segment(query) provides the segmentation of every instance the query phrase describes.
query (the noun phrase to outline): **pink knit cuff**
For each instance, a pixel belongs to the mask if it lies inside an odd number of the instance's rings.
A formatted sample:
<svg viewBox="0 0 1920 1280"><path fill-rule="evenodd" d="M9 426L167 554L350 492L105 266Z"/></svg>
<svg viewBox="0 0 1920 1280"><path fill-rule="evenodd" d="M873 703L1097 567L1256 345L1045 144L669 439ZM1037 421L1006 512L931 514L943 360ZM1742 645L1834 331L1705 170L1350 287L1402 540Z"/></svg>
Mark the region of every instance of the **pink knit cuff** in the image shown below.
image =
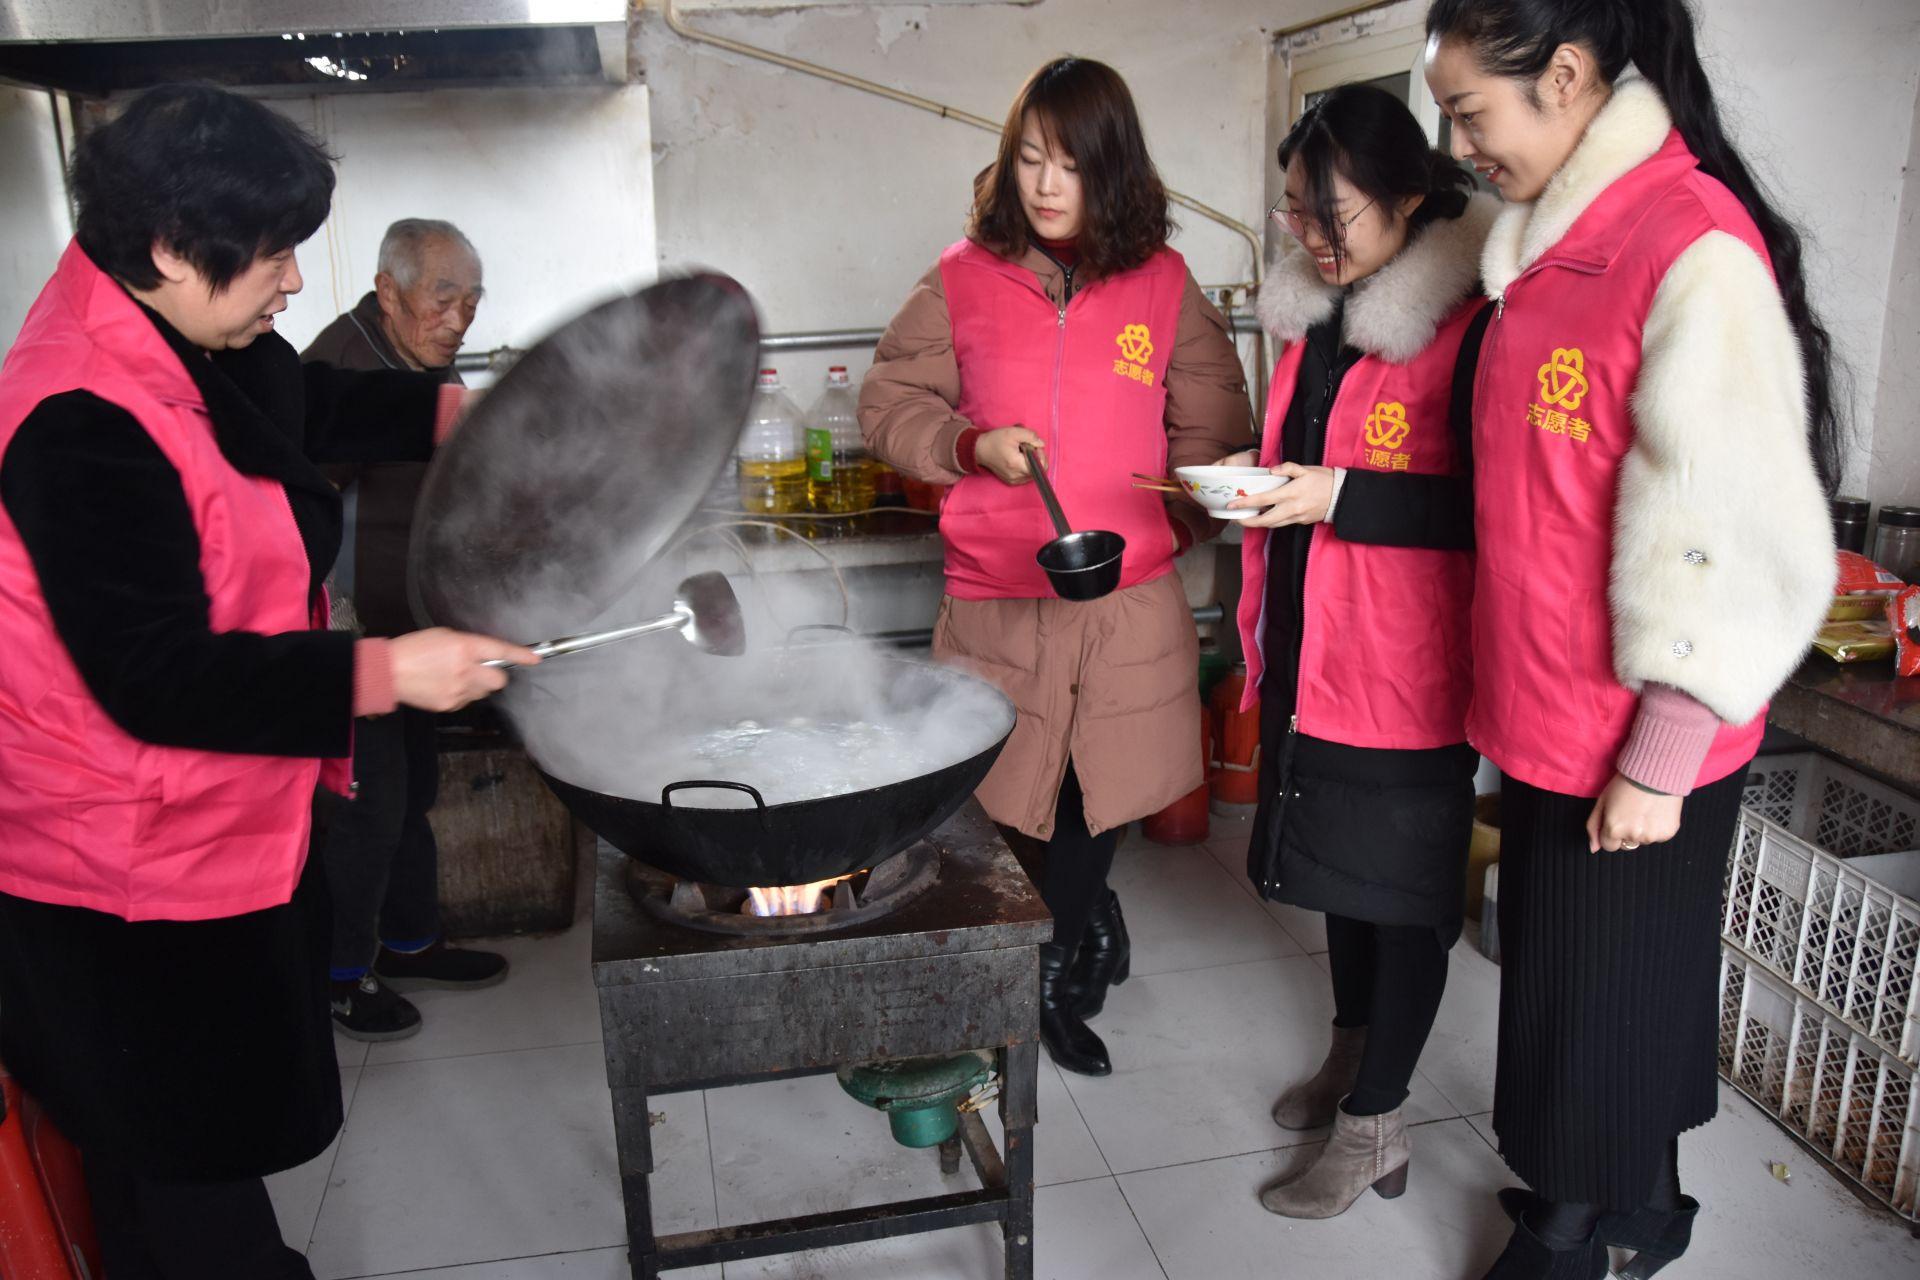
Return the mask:
<svg viewBox="0 0 1920 1280"><path fill-rule="evenodd" d="M1630 734L1615 764L1619 773L1642 786L1671 795L1686 795L1691 791L1722 722L1711 710L1689 695L1671 686L1651 682L1644 687Z"/></svg>
<svg viewBox="0 0 1920 1280"><path fill-rule="evenodd" d="M458 384L445 384L438 388L433 427L433 441L436 446L443 444L463 416L468 389Z"/></svg>
<svg viewBox="0 0 1920 1280"><path fill-rule="evenodd" d="M356 640L354 652L353 695L353 714L356 718L389 714L397 708L397 700L389 641L380 637Z"/></svg>

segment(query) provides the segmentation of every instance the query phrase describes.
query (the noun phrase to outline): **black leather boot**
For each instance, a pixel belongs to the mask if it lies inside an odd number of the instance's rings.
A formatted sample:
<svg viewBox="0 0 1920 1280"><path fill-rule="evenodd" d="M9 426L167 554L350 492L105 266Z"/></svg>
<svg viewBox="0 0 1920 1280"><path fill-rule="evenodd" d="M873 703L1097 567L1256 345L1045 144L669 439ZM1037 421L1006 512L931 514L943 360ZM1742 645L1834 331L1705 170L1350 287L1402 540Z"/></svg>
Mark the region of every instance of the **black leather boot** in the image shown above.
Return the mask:
<svg viewBox="0 0 1920 1280"><path fill-rule="evenodd" d="M1073 963L1069 983L1072 1006L1084 1021L1102 1012L1109 987L1123 984L1130 975L1130 940L1116 893L1110 889L1089 920L1084 936Z"/></svg>
<svg viewBox="0 0 1920 1280"><path fill-rule="evenodd" d="M1694 1198L1682 1195L1678 1209L1667 1211L1644 1208L1630 1213L1610 1212L1603 1215L1596 1227L1596 1237L1604 1244L1632 1251L1633 1256L1616 1273L1623 1280L1647 1280L1664 1267L1684 1254L1690 1244L1692 1228L1701 1205Z"/></svg>
<svg viewBox="0 0 1920 1280"><path fill-rule="evenodd" d="M1602 1215L1594 1230L1595 1239L1602 1245L1629 1251L1632 1256L1614 1273L1622 1280L1648 1280L1663 1268L1683 1255L1690 1244L1692 1227L1700 1209L1697 1199L1682 1195L1679 1208L1670 1211L1645 1208L1630 1212L1610 1211ZM1518 1223L1529 1209L1540 1202L1532 1193L1521 1188L1504 1188L1499 1194L1499 1201L1511 1220Z"/></svg>
<svg viewBox="0 0 1920 1280"><path fill-rule="evenodd" d="M1606 1248L1592 1232L1585 1241L1569 1249L1555 1250L1536 1236L1523 1218L1518 1218L1506 1248L1482 1280L1603 1280L1608 1271L1609 1256ZM1512 1208L1503 1194L1503 1207Z"/></svg>
<svg viewBox="0 0 1920 1280"><path fill-rule="evenodd" d="M1066 946L1049 943L1039 946L1040 986L1040 1025L1042 1040L1050 1056L1062 1069L1089 1076L1104 1076L1111 1073L1111 1063L1103 1043L1072 1008L1069 990L1069 956Z"/></svg>

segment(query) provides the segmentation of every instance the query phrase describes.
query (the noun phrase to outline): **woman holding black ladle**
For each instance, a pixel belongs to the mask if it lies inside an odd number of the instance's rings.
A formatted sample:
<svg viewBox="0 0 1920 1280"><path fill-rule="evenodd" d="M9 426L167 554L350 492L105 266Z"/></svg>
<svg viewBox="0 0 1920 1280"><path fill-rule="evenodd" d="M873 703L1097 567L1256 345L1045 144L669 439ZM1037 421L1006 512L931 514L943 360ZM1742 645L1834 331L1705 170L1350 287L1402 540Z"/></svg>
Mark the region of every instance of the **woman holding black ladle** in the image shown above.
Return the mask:
<svg viewBox="0 0 1920 1280"><path fill-rule="evenodd" d="M1243 371L1224 323L1170 247L1166 193L1148 156L1130 92L1109 66L1066 57L1037 70L1010 108L994 163L978 176L968 232L919 283L883 337L860 396L860 425L874 455L913 479L954 485L941 510L947 590L933 636L936 654L974 669L1012 697L1020 715L1011 739L977 796L1032 866L1055 919L1054 940L1041 948L1042 1039L1062 1068L1095 1076L1112 1070L1106 1047L1086 1023L1130 969L1124 923L1106 880L1121 829L1200 785L1197 639L1172 560L1212 530L1199 506L1133 486L1133 474L1165 475L1173 465L1204 464L1246 444L1250 414ZM1077 533L1067 540L1032 485L1037 461Z"/></svg>

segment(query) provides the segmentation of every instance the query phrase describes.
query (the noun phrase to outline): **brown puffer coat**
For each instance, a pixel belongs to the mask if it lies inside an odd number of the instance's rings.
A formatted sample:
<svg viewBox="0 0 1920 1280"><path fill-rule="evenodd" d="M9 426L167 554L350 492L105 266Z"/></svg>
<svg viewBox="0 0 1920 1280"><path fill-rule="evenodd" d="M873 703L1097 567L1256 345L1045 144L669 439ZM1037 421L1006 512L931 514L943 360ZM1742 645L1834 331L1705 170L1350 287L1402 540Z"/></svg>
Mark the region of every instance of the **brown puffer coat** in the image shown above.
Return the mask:
<svg viewBox="0 0 1920 1280"><path fill-rule="evenodd" d="M1086 604L1053 599L943 600L934 635L934 653L991 680L1015 702L1019 717L1011 741L976 795L993 820L1043 840L1051 837L1058 793L1070 758L1084 791L1087 825L1095 835L1157 811L1200 784L1197 638L1178 575L1171 574ZM970 423L956 413L961 381L938 267L919 282L881 341L858 398L861 428L873 455L915 480L949 484L962 479L954 450L969 425L991 430L1009 423ZM1222 317L1189 276L1173 355L1165 379L1169 466L1204 465L1249 445L1251 413L1243 369ZM1169 498L1169 516L1201 542L1217 533L1217 523L1184 497ZM1045 255L1030 248L1020 265L1032 270L1057 306L1065 291L1064 273Z"/></svg>

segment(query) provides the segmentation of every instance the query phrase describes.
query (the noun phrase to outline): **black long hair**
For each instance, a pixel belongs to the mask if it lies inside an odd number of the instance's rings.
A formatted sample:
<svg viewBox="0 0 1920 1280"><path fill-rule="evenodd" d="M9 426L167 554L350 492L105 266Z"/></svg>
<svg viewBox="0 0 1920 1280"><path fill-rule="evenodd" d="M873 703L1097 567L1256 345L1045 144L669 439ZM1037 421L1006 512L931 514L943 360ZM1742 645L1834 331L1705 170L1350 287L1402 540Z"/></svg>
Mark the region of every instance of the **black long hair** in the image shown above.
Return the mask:
<svg viewBox="0 0 1920 1280"><path fill-rule="evenodd" d="M1135 104L1123 78L1107 64L1079 57L1059 57L1030 75L1008 111L995 161L977 176L968 236L1004 257L1019 259L1033 236L1020 200L1017 172L1021 136L1029 113L1036 117L1045 136L1075 161L1082 183L1084 216L1076 247L1089 276L1109 276L1142 264L1165 245L1172 231L1166 190L1150 158Z"/></svg>
<svg viewBox="0 0 1920 1280"><path fill-rule="evenodd" d="M1337 172L1359 191L1388 210L1404 198L1416 195L1425 197L1409 217L1409 236L1438 218L1457 218L1465 212L1472 190L1472 178L1455 160L1431 147L1420 124L1402 100L1377 87L1349 83L1329 91L1303 113L1278 147L1278 162L1283 171L1298 157L1304 172L1305 214L1327 234L1337 262L1345 259L1344 230L1338 218L1333 183Z"/></svg>
<svg viewBox="0 0 1920 1280"><path fill-rule="evenodd" d="M1809 443L1820 478L1830 494L1839 481L1841 424L1835 393L1836 371L1830 334L1814 311L1808 298L1802 235L1775 207L1723 129L1710 84L1697 52L1693 15L1683 0L1434 0L1425 19L1428 37L1465 42L1483 71L1533 82L1546 70L1556 49L1565 44L1583 45L1593 54L1603 77L1611 85L1631 61L1663 97L1673 120L1703 172L1723 183L1745 207L1763 238L1803 360Z"/></svg>

